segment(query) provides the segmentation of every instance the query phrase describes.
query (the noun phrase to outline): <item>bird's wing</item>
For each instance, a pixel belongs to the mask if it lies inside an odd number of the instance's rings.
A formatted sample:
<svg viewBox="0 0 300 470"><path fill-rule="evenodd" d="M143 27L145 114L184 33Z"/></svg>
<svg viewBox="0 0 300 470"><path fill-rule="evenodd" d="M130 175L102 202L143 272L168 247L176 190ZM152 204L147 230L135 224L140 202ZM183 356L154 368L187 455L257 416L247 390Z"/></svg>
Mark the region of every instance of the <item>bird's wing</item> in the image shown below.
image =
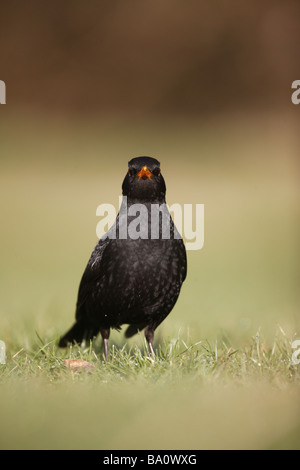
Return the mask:
<svg viewBox="0 0 300 470"><path fill-rule="evenodd" d="M184 282L185 279L187 274L187 261L186 250L183 242L181 239L181 246L180 250L181 260L181 282Z"/></svg>
<svg viewBox="0 0 300 470"><path fill-rule="evenodd" d="M79 287L77 303L76 317L77 321L82 315L83 311L82 307L85 303L87 298L91 291L95 286L98 279L100 279L103 274L101 266L101 261L105 250L110 241L107 237L106 239L100 239L93 251L89 261L85 270L82 277Z"/></svg>

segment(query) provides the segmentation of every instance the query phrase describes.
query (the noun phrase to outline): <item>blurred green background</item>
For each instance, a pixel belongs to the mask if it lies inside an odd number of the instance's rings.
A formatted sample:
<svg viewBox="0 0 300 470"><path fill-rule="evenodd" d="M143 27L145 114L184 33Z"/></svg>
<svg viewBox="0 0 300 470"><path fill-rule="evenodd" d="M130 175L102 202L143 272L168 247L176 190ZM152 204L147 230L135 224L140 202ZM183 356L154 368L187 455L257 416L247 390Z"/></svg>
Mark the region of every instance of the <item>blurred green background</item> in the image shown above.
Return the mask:
<svg viewBox="0 0 300 470"><path fill-rule="evenodd" d="M168 204L200 203L205 205L205 242L202 250L188 252L188 276L174 310L158 330L156 343L182 335L194 342L205 339L227 338L235 347L244 346L259 328L271 342L279 325L291 336L299 336L299 109L291 103L291 82L299 77L299 2L224 2L144 1L84 2L80 0L42 4L36 1L21 3L14 0L1 6L0 27L0 79L7 83L7 104L0 107L0 211L1 215L0 276L0 338L6 342L10 355L35 345L35 330L48 342L57 337L73 322L78 283L96 241L96 207L103 202L117 205L128 160L137 155L149 155L159 159L166 182ZM112 448L152 448L243 447L275 446L278 439L292 446L295 426L299 426L299 390L277 391L269 398L273 389L268 384L252 385L239 395L235 387L211 389L209 384L192 384L160 389L150 384L137 383L133 392L130 383L110 389L79 385L75 391L69 383L50 390L33 382L2 384L1 421L11 423L0 443L2 447L75 447ZM100 414L102 397L114 410L103 419L120 430L95 438L98 424L91 419L91 409L97 409L97 393L101 398L96 416ZM166 429L175 427L174 408L178 413L181 429L178 434L161 431L143 420L164 416ZM56 423L66 400L68 404L65 418L69 424L58 432ZM84 438L78 435L74 418L77 410L87 431ZM126 342L119 333L114 333L111 339L121 346ZM147 430L145 439L133 434L145 426ZM241 413L249 426L247 432L242 432ZM149 408L143 419L139 406ZM142 344L142 338L134 338L128 342ZM252 418L253 409L260 420L255 423ZM202 432L197 423L201 417L203 421ZM186 407L187 395L192 407ZM156 397L149 406L150 395ZM42 439L39 432L47 430Z"/></svg>
<svg viewBox="0 0 300 470"><path fill-rule="evenodd" d="M59 334L73 321L77 290L81 275L96 241L96 207L102 203L118 204L122 181L127 169L127 161L133 156L145 153L160 158L167 186L167 203L203 203L205 207L205 241L202 251L188 251L188 277L174 311L158 331L173 335L188 327L194 340L225 331L238 340L255 333L259 327L272 336L278 324L294 332L298 319L298 250L299 230L297 166L293 122L269 116L233 118L228 121L192 121L187 129L183 123L140 123L127 125L95 119L89 123L59 122L52 118L20 120L7 116L2 123L3 136L1 140L2 167L1 176L1 319L20 333L20 323L30 321L39 332L51 327L51 334Z"/></svg>

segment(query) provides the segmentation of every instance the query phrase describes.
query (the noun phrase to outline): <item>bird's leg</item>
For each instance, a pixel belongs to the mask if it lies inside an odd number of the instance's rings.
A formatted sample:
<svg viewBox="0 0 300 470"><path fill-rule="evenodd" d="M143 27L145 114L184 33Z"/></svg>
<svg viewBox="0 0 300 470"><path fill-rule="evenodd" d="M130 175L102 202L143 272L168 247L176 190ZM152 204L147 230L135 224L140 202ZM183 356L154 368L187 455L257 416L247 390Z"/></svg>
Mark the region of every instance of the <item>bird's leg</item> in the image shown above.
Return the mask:
<svg viewBox="0 0 300 470"><path fill-rule="evenodd" d="M149 348L153 358L155 358L155 355L153 347L154 330L151 326L147 326L145 330L145 336L149 346Z"/></svg>
<svg viewBox="0 0 300 470"><path fill-rule="evenodd" d="M107 329L100 329L100 331L104 344L104 349L105 361L109 360L108 359L108 341L110 334L110 330L109 328Z"/></svg>

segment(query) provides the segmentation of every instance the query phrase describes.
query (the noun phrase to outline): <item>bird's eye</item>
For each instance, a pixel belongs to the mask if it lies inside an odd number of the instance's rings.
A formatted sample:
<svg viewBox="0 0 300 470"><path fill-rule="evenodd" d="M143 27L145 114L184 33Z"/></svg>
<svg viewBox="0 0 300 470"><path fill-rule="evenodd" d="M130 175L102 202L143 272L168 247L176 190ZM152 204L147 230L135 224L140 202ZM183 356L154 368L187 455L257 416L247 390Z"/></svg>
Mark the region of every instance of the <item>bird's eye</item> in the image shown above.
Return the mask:
<svg viewBox="0 0 300 470"><path fill-rule="evenodd" d="M160 176L160 168L158 167L156 168L151 172L156 176Z"/></svg>
<svg viewBox="0 0 300 470"><path fill-rule="evenodd" d="M132 168L129 168L128 173L129 176L134 176L136 174L136 170Z"/></svg>

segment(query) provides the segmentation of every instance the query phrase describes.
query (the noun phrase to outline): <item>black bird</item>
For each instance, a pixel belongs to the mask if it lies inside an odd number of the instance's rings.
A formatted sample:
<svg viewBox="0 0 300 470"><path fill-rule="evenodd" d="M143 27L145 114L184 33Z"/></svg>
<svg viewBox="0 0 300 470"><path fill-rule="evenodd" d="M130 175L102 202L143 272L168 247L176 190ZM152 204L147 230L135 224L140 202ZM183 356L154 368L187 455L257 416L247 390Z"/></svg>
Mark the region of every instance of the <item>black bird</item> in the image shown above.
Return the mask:
<svg viewBox="0 0 300 470"><path fill-rule="evenodd" d="M124 334L128 338L145 328L145 335L152 355L154 356L153 344L154 332L157 327L168 315L176 303L187 270L186 253L182 239L177 231L166 205L165 197L166 189L165 182L160 170L160 162L150 157L136 157L128 163L128 171L122 184L123 201L114 225L97 243L82 277L79 289L76 310L76 324L60 339L59 346L64 348L70 343L88 341L100 332L104 341L104 351L106 361L108 357L108 341L111 328L120 329L122 324L130 324Z"/></svg>

